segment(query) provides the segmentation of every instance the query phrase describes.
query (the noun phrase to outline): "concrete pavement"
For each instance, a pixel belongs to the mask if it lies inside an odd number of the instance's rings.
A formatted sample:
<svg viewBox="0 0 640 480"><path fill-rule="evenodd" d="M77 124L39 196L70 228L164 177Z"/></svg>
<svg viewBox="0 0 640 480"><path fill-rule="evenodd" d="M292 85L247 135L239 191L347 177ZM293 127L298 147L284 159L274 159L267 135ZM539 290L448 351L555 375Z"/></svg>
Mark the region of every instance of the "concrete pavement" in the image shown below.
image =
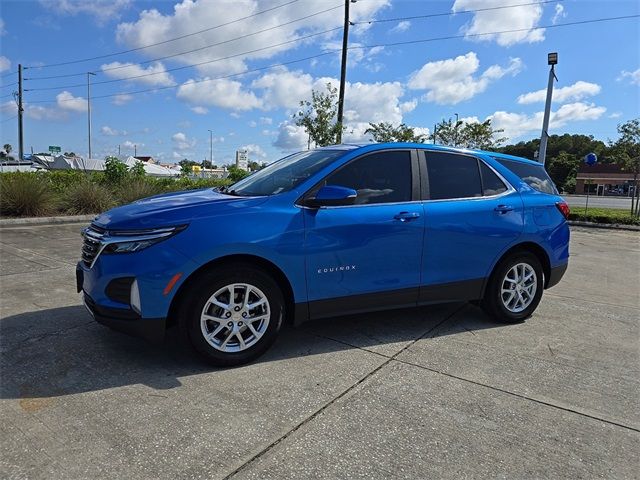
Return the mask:
<svg viewBox="0 0 640 480"><path fill-rule="evenodd" d="M254 364L222 371L203 364L172 337L158 348L95 324L81 307L75 290L74 267L80 246L79 225L0 228L0 470L3 478L430 478L434 477L587 478L638 478L640 442L640 316L640 235L636 232L573 229L571 264L562 283L546 293L536 314L524 324L505 326L494 323L472 305L454 304L331 319L284 331L274 348Z"/></svg>

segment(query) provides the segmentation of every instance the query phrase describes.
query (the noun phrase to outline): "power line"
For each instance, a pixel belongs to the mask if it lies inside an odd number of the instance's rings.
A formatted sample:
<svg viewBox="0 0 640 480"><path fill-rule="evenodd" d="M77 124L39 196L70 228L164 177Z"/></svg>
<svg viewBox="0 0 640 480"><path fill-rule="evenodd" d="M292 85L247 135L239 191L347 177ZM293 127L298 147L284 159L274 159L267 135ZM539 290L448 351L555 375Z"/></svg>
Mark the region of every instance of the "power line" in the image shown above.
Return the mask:
<svg viewBox="0 0 640 480"><path fill-rule="evenodd" d="M458 12L446 12L431 14L420 15L382 19L374 19L366 21L351 22L352 25L380 23L401 21L448 16L452 16L458 14L467 14L511 8L527 6L561 2L565 0L542 0L540 1L509 5L504 5L500 6L466 10Z"/></svg>
<svg viewBox="0 0 640 480"><path fill-rule="evenodd" d="M143 46L117 52L82 59L43 65L35 67L25 67L25 69L38 68L47 68L85 62L100 59L107 58L124 54L142 50L193 36L239 22L290 5L299 1L300 0L290 0L290 1L255 13L247 16L243 17L208 28L191 33Z"/></svg>
<svg viewBox="0 0 640 480"><path fill-rule="evenodd" d="M4 123L17 118L18 116L17 114L13 116L2 120L1 119L0 123Z"/></svg>
<svg viewBox="0 0 640 480"><path fill-rule="evenodd" d="M17 71L12 71L14 72L9 72L2 75L0 75L0 79L3 78L8 77L6 76L14 75L18 73Z"/></svg>
<svg viewBox="0 0 640 480"><path fill-rule="evenodd" d="M339 5L311 14L296 19L291 21L230 39L201 47L181 52L135 63L138 65L148 64L154 62L192 53L228 43L277 29L312 17L326 13L342 6L340 3ZM25 80L42 80L86 75L86 72L78 72L78 73L39 77L33 77L25 78ZM122 65L114 67L101 69L101 73L126 68L130 68L132 65ZM164 71L155 73L152 75L164 73Z"/></svg>
<svg viewBox="0 0 640 480"><path fill-rule="evenodd" d="M640 17L640 14L593 19L552 25L548 25L530 28L512 29L499 31L438 37L388 43L383 43L359 46L349 46L348 50L356 50L425 43L470 37L478 37L544 29L551 28L555 28L628 19ZM156 87L135 91L125 92L121 92L92 97L93 99L114 97L125 94L131 95L161 90L172 89L182 86L190 85L231 78L245 75L269 69L303 62L309 60L333 54L341 51L341 49L336 49L332 50L327 50L321 53L290 61L277 63L237 73L212 78L208 78L200 80L192 80L179 85ZM38 101L33 101L28 103L54 103L58 102L57 100L42 100ZM74 101L77 99L67 99L58 101L60 102Z"/></svg>
<svg viewBox="0 0 640 480"><path fill-rule="evenodd" d="M116 79L93 82L93 85L112 83L142 78L186 69L213 63L266 50L301 41L313 37L323 35L340 29L343 27L336 27L331 29L314 33L294 39L265 47L260 48L210 60L164 70L160 72L155 72ZM72 85L66 85L29 89L24 90L28 92L67 89L82 87L86 84L74 84Z"/></svg>

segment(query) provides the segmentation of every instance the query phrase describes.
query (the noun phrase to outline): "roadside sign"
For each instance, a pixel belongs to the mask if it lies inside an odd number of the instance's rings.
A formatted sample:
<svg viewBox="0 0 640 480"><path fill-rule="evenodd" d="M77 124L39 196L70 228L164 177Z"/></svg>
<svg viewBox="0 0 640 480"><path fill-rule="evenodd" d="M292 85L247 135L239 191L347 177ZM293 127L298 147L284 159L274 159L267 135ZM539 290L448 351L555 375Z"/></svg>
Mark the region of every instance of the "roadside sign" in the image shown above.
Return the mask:
<svg viewBox="0 0 640 480"><path fill-rule="evenodd" d="M192 165L192 171L195 173L200 173L201 171L201 166L197 165Z"/></svg>
<svg viewBox="0 0 640 480"><path fill-rule="evenodd" d="M49 146L49 151L52 153L60 153L61 151L61 147L59 146Z"/></svg>

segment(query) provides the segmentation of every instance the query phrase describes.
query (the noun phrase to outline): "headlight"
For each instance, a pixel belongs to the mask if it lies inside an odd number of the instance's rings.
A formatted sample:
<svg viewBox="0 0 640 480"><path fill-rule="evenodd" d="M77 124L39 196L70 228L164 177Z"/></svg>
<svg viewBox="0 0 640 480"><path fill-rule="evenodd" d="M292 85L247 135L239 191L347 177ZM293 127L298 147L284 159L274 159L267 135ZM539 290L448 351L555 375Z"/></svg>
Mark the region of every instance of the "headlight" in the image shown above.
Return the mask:
<svg viewBox="0 0 640 480"><path fill-rule="evenodd" d="M146 230L126 231L110 231L108 235L103 238L102 242L104 246L102 252L106 254L127 253L131 253L136 252L167 239L185 229L186 225L153 229Z"/></svg>

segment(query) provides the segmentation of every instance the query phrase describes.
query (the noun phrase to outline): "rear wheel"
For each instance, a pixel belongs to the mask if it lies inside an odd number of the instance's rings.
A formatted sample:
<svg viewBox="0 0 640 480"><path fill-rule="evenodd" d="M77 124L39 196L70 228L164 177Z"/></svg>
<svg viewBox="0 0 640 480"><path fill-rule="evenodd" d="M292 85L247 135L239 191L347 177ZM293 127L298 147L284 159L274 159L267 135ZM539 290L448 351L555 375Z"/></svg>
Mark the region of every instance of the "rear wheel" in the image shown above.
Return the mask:
<svg viewBox="0 0 640 480"><path fill-rule="evenodd" d="M189 338L195 349L211 363L217 366L233 366L249 362L264 353L274 342L280 329L284 315L284 300L280 289L275 281L263 271L247 265L236 265L232 267L218 268L206 273L190 286L190 292L184 302L187 312L186 325Z"/></svg>
<svg viewBox="0 0 640 480"><path fill-rule="evenodd" d="M515 323L520 322L529 317L536 309L541 299L544 286L544 275L541 264L536 256L527 252L517 252L503 260L495 269L490 279L485 292L485 296L482 302L482 308L488 315L498 321L506 323Z"/></svg>

